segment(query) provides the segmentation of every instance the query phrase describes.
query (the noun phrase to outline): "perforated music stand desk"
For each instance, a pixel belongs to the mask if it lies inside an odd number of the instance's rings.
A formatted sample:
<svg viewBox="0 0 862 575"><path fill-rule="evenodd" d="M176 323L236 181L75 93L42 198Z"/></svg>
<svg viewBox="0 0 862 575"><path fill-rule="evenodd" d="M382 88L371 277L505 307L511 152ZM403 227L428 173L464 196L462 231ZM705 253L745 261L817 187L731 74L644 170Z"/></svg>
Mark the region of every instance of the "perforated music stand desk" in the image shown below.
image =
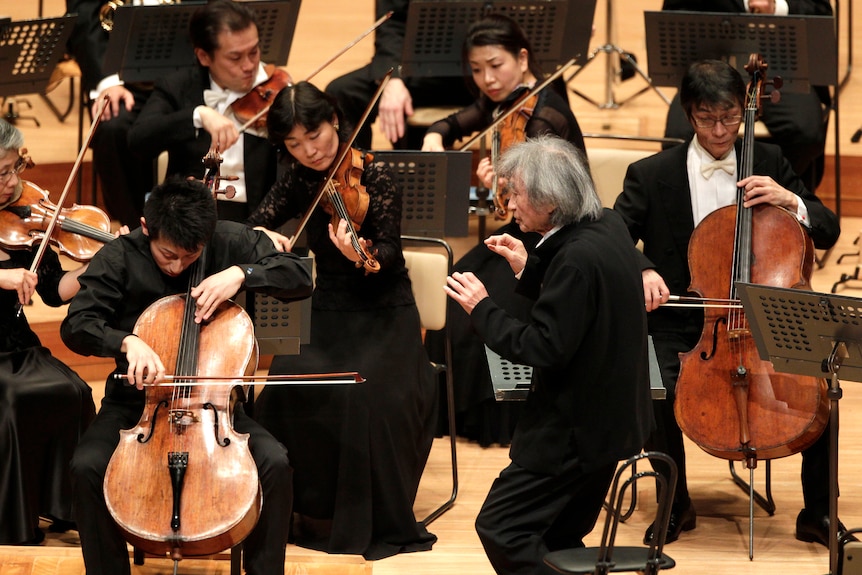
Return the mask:
<svg viewBox="0 0 862 575"><path fill-rule="evenodd" d="M768 65L768 77L780 76L784 82L783 91L808 93L811 85L834 85L837 80L836 42L833 17L822 16L762 15L676 11L644 11L649 75L656 85L678 87L689 65L696 60L711 58L727 61L745 77L749 75L744 69L752 53L759 53Z"/></svg>
<svg viewBox="0 0 862 575"><path fill-rule="evenodd" d="M404 76L425 77L461 77L464 73L461 50L469 26L489 13L499 13L508 16L518 23L525 33L542 68L550 72L569 59L574 58L582 65L587 59L596 0L414 0L410 2L406 23L404 49L402 56L402 72Z"/></svg>
<svg viewBox="0 0 862 575"><path fill-rule="evenodd" d="M114 16L114 28L110 35L103 68L106 74L118 73L125 82L150 82L172 71L194 65L195 59L189 35L189 21L193 13L207 2L185 2L178 4L151 6L137 6L125 5L118 8ZM301 0L255 0L246 2L254 11L258 25L262 61L279 65L286 64L293 38Z"/></svg>
<svg viewBox="0 0 862 575"><path fill-rule="evenodd" d="M10 96L22 94L43 93L56 66L63 54L77 17L75 14L61 17L18 21L7 19L0 19L0 96Z"/></svg>
<svg viewBox="0 0 862 575"><path fill-rule="evenodd" d="M842 395L839 377L862 383L862 299L828 294L750 284L738 282L737 287L749 324L751 332L761 358L772 362L776 371L824 378L831 376L829 395L831 404L830 425L830 574L836 574L838 565L837 511L838 483L838 401Z"/></svg>
<svg viewBox="0 0 862 575"><path fill-rule="evenodd" d="M490 373L494 396L497 401L520 401L526 399L531 386L532 367L510 362L486 346L485 351ZM651 399L666 399L666 389L662 381L652 338L648 335L649 376Z"/></svg>
<svg viewBox="0 0 862 575"><path fill-rule="evenodd" d="M386 162L390 167L402 191L402 213L401 234L438 238L451 237L464 237L468 236L469 191L472 157L469 151L424 152L400 150L373 151L375 160Z"/></svg>

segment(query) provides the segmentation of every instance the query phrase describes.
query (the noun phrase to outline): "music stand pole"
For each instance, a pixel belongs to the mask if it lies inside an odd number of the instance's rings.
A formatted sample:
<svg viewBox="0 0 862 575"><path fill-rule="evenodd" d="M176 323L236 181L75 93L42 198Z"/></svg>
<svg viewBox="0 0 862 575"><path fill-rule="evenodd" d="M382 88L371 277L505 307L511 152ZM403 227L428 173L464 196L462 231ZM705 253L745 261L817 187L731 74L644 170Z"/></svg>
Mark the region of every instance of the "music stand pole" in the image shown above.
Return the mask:
<svg viewBox="0 0 862 575"><path fill-rule="evenodd" d="M652 88L666 104L670 105L671 101L655 86L649 77L640 67L630 53L612 43L613 25L613 11L612 0L606 0L606 40L605 44L593 50L589 56L587 62L565 80L568 85L576 77L601 53L606 54L605 85L605 101L602 105L577 89L572 88L573 93L601 109L615 109ZM616 101L613 86L616 73L613 58L615 53L621 60L625 60L639 76L646 80L647 86L622 101Z"/></svg>
<svg viewBox="0 0 862 575"><path fill-rule="evenodd" d="M760 357L773 362L775 370L823 378L829 373L831 380L827 394L830 402L829 473L829 575L836 575L838 571L839 542L838 537L838 460L839 438L839 401L843 394L840 386L839 371L849 379L862 382L862 325L858 313L860 302L859 298L742 283L738 281L737 286Z"/></svg>

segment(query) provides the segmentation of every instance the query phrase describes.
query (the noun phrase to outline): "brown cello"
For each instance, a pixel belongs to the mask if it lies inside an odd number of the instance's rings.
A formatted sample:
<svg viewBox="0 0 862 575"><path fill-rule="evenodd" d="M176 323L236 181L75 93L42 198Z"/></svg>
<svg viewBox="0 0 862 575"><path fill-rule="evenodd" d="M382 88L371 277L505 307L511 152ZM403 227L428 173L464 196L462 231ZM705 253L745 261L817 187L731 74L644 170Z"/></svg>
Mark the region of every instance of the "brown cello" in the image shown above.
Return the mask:
<svg viewBox="0 0 862 575"><path fill-rule="evenodd" d="M256 465L247 446L248 435L233 431L234 405L244 399L246 390L242 382L257 369L258 349L251 319L241 307L230 301L223 302L207 322L195 323L195 303L189 292L204 279L206 248L190 270L188 293L164 297L150 305L137 321L133 332L159 354L168 373L175 374L171 385L147 386L143 413L136 427L120 432L120 441L109 463L104 480L104 494L108 509L127 540L147 553L170 556L176 562L186 556L206 555L222 551L242 541L253 529L261 512L262 496ZM198 374L218 376L210 383Z"/></svg>
<svg viewBox="0 0 862 575"><path fill-rule="evenodd" d="M760 359L743 310L737 306L705 307L703 331L696 347L681 356L681 368L676 388L675 415L682 431L702 449L716 457L744 461L749 469L754 469L757 461L783 457L802 451L813 443L823 431L828 418L827 384L823 379L775 372L771 363ZM778 287L809 289L814 260L814 244L794 215L782 208L766 205L743 207L743 188L737 188L737 204L714 211L698 225L690 239L688 256L691 278L690 291L708 299L738 301L736 285L738 281ZM746 68L752 75L745 110L745 130L740 167L740 180L753 174L754 123L759 110L761 94L766 83L766 65L753 54Z"/></svg>

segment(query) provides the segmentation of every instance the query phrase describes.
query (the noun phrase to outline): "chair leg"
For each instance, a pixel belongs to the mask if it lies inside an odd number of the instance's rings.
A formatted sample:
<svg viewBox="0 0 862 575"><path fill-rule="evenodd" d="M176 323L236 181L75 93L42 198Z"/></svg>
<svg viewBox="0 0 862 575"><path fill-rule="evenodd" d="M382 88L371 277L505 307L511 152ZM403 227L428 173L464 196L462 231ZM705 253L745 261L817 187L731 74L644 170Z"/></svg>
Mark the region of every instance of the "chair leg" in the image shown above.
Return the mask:
<svg viewBox="0 0 862 575"><path fill-rule="evenodd" d="M231 552L230 563L231 561L230 571L231 575L242 575L242 544L240 543L231 548Z"/></svg>
<svg viewBox="0 0 862 575"><path fill-rule="evenodd" d="M133 563L136 565L144 565L144 553L142 549L135 547L133 549Z"/></svg>
<svg viewBox="0 0 862 575"><path fill-rule="evenodd" d="M436 509L430 513L423 519L423 523L428 525L453 506L457 496L458 490L457 455L456 442L456 431L454 397L454 389L453 378L450 371L451 361L451 349L447 336L447 341L445 353L447 364L443 369L445 374L447 401L447 413L450 442L452 477L452 491L449 499Z"/></svg>

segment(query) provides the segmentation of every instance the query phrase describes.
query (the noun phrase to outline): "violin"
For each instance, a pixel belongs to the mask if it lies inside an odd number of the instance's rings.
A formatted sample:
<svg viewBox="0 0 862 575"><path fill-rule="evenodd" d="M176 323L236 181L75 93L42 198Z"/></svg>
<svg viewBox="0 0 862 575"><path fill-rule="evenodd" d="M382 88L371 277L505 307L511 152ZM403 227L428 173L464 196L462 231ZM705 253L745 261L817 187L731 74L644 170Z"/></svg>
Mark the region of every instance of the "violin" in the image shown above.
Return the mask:
<svg viewBox="0 0 862 575"><path fill-rule="evenodd" d="M494 129L492 133L491 158L492 166L496 166L499 160L500 155L512 145L526 140L526 127L535 109L539 94L533 93L519 104L515 112L505 117ZM498 178L495 171L492 181L491 192L495 208L494 213L495 220L504 220L508 214L508 200L510 193L507 188L499 189ZM530 88L525 88L526 93L530 94Z"/></svg>
<svg viewBox="0 0 862 575"><path fill-rule="evenodd" d="M703 331L696 347L681 356L681 367L676 387L675 416L683 432L703 450L717 457L743 461L752 470L758 460L782 457L804 450L820 437L828 419L829 406L825 379L774 372L773 363L761 359L743 310L737 305L727 306L705 306ZM738 301L737 282L801 289L809 289L814 260L814 243L791 212L773 205L760 205L749 208L743 206L744 188L737 188L737 203L712 212L695 228L689 243L688 261L691 274L690 291L709 300ZM753 175L754 122L759 112L762 91L768 83L765 76L766 65L758 55L753 55L746 68L752 75L745 110L745 128L739 173L740 180Z"/></svg>
<svg viewBox="0 0 862 575"><path fill-rule="evenodd" d="M29 249L45 239L45 233L53 215L58 214L58 224L48 239L50 243L58 247L61 253L79 262L88 262L105 243L111 241L116 237L111 233L111 221L107 214L97 207L93 206L75 204L70 208L59 208L49 200L49 193L29 181L22 181L22 193L19 199L0 211L0 245L5 249Z"/></svg>
<svg viewBox="0 0 862 575"><path fill-rule="evenodd" d="M244 96L233 102L230 107L238 121L243 124L245 128L252 127L258 130L266 130L266 113L277 95L282 89L294 82L287 71L272 64L263 67L269 78L256 86Z"/></svg>

